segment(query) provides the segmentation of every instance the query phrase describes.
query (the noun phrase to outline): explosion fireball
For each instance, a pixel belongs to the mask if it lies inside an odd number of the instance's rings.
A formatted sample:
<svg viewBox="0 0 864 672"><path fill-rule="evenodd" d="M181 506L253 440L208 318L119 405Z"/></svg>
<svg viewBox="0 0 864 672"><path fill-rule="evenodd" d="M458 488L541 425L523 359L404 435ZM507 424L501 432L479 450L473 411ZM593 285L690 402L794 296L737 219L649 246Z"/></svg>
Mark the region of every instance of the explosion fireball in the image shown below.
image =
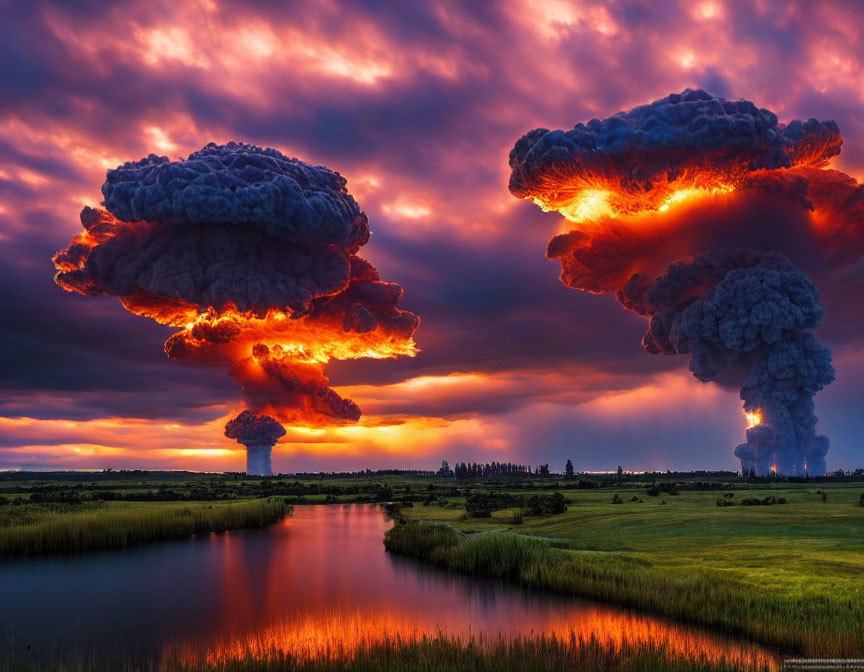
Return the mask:
<svg viewBox="0 0 864 672"><path fill-rule="evenodd" d="M347 191L345 179L336 172L284 156L279 151L233 142L220 146L212 143L179 162L152 155L109 171L102 189L104 209L85 207L80 215L84 230L54 256L55 282L67 291L90 296L113 295L131 312L179 329L165 342L165 352L173 359L224 366L241 385L247 409L226 426L226 435L249 447L266 447L267 462L249 455L249 469L269 473L269 449L285 431L279 423L308 426L358 421L361 410L349 399L342 399L330 386L321 366L331 359L384 358L415 355L413 336L420 318L397 307L403 293L397 284L382 282L375 268L356 254L369 238L368 219Z"/></svg>
<svg viewBox="0 0 864 672"><path fill-rule="evenodd" d="M835 122L812 119L780 124L774 114L745 100L731 101L690 89L605 119L579 123L570 131L534 129L521 138L510 153L510 192L563 215L565 226L548 243L547 258L560 261L565 286L594 293L614 292L622 306L649 319L642 346L651 353L689 354L690 369L697 379L740 387L748 422L747 441L734 449L745 473L824 474L828 439L816 433L813 395L835 379L830 353L808 330L819 327L825 312L817 304L819 292L806 274L822 282L861 257L864 246L864 187L847 175L824 167L841 150L842 138Z"/></svg>

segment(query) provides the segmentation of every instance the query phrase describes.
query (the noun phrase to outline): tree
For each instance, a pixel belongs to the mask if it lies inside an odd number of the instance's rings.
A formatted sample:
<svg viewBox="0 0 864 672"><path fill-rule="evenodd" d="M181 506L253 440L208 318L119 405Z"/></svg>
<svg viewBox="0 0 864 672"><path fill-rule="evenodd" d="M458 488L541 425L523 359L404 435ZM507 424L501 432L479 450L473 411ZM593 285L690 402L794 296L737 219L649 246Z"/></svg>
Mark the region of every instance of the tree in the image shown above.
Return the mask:
<svg viewBox="0 0 864 672"><path fill-rule="evenodd" d="M574 469L571 459L567 459L565 467L565 478L572 478L574 474Z"/></svg>
<svg viewBox="0 0 864 672"><path fill-rule="evenodd" d="M443 460L441 467L438 472L438 476L453 476L455 473L451 469L447 460Z"/></svg>
<svg viewBox="0 0 864 672"><path fill-rule="evenodd" d="M619 465L617 469L617 475L619 478L622 477L623 473L622 467Z"/></svg>
<svg viewBox="0 0 864 672"><path fill-rule="evenodd" d="M550 472L548 462L547 464L541 465L539 466L538 470L538 474L542 477L544 477L549 476Z"/></svg>

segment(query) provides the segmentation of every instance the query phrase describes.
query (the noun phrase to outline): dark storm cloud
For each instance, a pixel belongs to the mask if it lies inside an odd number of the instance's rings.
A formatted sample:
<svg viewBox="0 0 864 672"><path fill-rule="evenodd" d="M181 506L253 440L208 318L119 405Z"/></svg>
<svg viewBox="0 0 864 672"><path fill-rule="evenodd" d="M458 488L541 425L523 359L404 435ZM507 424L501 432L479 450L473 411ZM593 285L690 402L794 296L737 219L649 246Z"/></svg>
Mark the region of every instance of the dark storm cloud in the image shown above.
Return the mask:
<svg viewBox="0 0 864 672"><path fill-rule="evenodd" d="M667 360L646 361L638 342L644 326L636 316L623 312L611 297L593 297L570 292L556 279L554 265L539 254L526 254L526 250L542 251L542 242L526 226L526 219L539 226L555 215L543 215L526 205L499 222L505 234L479 243L448 236L435 242L400 238L383 227L375 234L376 263L404 286L428 288L423 292L414 292L406 298L406 307L424 316L420 351L414 360L382 362L345 361L331 364L330 373L337 385L394 382L408 375L444 375L453 371L481 371L499 373L510 371L551 370L585 363L617 375L633 373L634 367L652 372L666 371L675 364ZM470 407L484 408L482 399L475 399ZM574 316L574 320L562 320L562 315Z"/></svg>
<svg viewBox="0 0 864 672"><path fill-rule="evenodd" d="M528 127L562 127L576 119L600 118L650 99L657 92L700 86L718 95L732 93L763 101L784 120L811 115L837 121L846 132L843 160L864 168L857 40L850 36L862 21L854 4L747 7L716 3L718 15L703 20L699 6L646 2L561 6L560 16L547 15L541 3L366 2L357 4L237 2L185 10L183 3L133 1L120 3L14 2L0 28L0 61L7 76L0 80L0 179L5 181L1 267L17 266L2 300L19 312L0 332L32 361L4 352L3 385L13 379L24 414L157 415L172 405L193 409L232 398L231 383L218 371L154 361L151 348L166 337L166 329L126 315L103 301L70 303L44 283L45 259L73 233L81 199L94 196L107 167L154 150L153 128L168 136L158 154L185 155L209 141L241 138L340 168L351 186L368 173L381 179L381 190L359 198L376 228L373 260L385 275L406 287L406 307L428 316L419 341L422 350L416 361L337 362L328 371L335 383L393 382L422 373L480 370L506 373L585 365L597 367L596 390L675 366L674 360L642 357L638 345L641 321L616 309L613 301L553 292L554 266L529 252L541 248L555 221L538 214L522 237L512 233L531 206L519 204L502 213L493 206L506 198L506 154L513 139ZM833 348L855 348L864 324L850 297L860 296L860 281L845 273L837 287L822 286L828 317L822 330ZM406 221L381 211L398 190L426 196L433 209L427 221ZM41 407L26 391L38 380L39 394L71 394ZM242 42L244 31L272 42L271 51L256 59L258 44ZM24 181L15 166L47 178L48 182ZM36 223L34 201L55 215ZM88 311L96 311L105 331L93 329ZM97 358L87 344L106 340ZM562 327L561 314L574 315L574 323ZM490 400L477 399L476 408L492 408ZM141 391L117 390L124 382ZM32 235L23 246L12 241Z"/></svg>

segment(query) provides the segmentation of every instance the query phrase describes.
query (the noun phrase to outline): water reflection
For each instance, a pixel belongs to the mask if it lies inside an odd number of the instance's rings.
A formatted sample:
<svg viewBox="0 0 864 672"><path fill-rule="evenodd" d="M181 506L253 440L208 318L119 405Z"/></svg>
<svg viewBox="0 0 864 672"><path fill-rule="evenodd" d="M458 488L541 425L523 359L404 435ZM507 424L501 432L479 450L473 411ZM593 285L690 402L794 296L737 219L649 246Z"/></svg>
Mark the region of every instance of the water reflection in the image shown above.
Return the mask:
<svg viewBox="0 0 864 672"><path fill-rule="evenodd" d="M245 655L291 654L309 658L350 655L357 648L395 640L414 640L439 633L459 638L542 634L577 640L592 638L609 645L664 643L672 655L734 661L749 667L777 663L776 656L758 646L621 609L526 591L495 582L449 574L384 552L382 538L390 523L376 506L298 506L293 516L266 530L251 530L97 555L0 563L0 600L16 614L11 628L17 640L46 647L62 645L65 637L85 639L90 647L122 646L169 655L218 661Z"/></svg>

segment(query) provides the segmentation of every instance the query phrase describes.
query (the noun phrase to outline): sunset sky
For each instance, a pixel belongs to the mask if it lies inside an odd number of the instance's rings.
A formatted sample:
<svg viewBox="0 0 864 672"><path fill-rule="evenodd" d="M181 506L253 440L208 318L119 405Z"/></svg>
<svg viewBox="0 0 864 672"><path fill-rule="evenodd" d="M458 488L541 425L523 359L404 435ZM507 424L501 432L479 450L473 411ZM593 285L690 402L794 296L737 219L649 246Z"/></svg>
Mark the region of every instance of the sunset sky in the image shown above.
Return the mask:
<svg viewBox="0 0 864 672"><path fill-rule="evenodd" d="M436 468L442 459L546 463L559 471L568 457L578 469L736 469L733 447L743 440L746 424L737 390L695 381L684 357L649 356L640 345L645 319L622 310L612 295L590 295L566 288L558 281L559 265L544 258L545 246L562 219L508 193L508 153L519 136L534 127L565 128L693 87L772 109L782 121L812 117L836 120L844 137L843 151L830 165L864 180L864 7L858 2L684 1L559 2L554 0L495 2L198 2L10 2L0 33L0 459L1 468L153 468L241 471L246 460L242 446L223 436L224 423L241 409L240 390L222 368L197 367L167 359L161 345L173 330L130 313L113 297L88 298L66 293L54 284L51 256L79 231L82 205L98 205L106 170L153 153L178 159L214 140L255 143L342 173L374 232L362 255L406 291L401 306L421 316L416 359L332 361L325 370L340 393L353 399L365 412L359 424L321 429L290 428L274 449L273 471L330 470L388 467ZM817 335L832 349L838 379L815 398L820 431L831 438L828 469L864 467L864 263L858 261L821 290L827 316Z"/></svg>

